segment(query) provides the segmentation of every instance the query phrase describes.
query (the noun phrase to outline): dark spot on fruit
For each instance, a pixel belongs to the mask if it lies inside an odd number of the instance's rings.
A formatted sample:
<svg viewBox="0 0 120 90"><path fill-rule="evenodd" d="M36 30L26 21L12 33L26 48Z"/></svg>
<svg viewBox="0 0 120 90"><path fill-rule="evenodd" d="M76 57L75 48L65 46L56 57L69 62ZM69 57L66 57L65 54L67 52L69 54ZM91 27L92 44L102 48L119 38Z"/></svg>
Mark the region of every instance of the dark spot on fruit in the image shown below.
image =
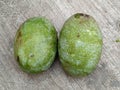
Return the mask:
<svg viewBox="0 0 120 90"><path fill-rule="evenodd" d="M30 54L30 57L34 57L34 54Z"/></svg>
<svg viewBox="0 0 120 90"><path fill-rule="evenodd" d="M19 56L17 56L17 60L19 63Z"/></svg>
<svg viewBox="0 0 120 90"><path fill-rule="evenodd" d="M80 18L80 16L87 17L85 18L91 17L89 15L81 13L78 13L73 16L76 18Z"/></svg>
<svg viewBox="0 0 120 90"><path fill-rule="evenodd" d="M77 35L78 39L80 36L79 32Z"/></svg>
<svg viewBox="0 0 120 90"><path fill-rule="evenodd" d="M81 14L80 16L80 13L78 13L73 16L76 18L80 18Z"/></svg>
<svg viewBox="0 0 120 90"><path fill-rule="evenodd" d="M20 36L22 35L20 31L18 33L18 37L22 37Z"/></svg>
<svg viewBox="0 0 120 90"><path fill-rule="evenodd" d="M86 14L81 13L78 15L83 16Z"/></svg>
<svg viewBox="0 0 120 90"><path fill-rule="evenodd" d="M85 14L84 16L88 18L91 17L89 15Z"/></svg>

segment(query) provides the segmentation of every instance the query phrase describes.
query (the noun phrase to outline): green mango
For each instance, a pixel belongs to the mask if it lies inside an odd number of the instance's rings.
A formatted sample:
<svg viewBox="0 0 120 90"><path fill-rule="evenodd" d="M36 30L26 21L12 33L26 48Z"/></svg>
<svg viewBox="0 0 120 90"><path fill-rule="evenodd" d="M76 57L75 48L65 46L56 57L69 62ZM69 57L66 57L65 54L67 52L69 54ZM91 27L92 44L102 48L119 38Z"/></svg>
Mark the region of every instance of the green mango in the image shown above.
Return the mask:
<svg viewBox="0 0 120 90"><path fill-rule="evenodd" d="M51 23L51 22L46 19L47 18L41 17L34 17L29 19L22 24L16 34L15 38L14 47L14 51L15 57L23 71L30 73L36 73L41 72L46 70L50 67L54 60L56 54L57 48L57 35L56 31L54 27Z"/></svg>
<svg viewBox="0 0 120 90"><path fill-rule="evenodd" d="M102 35L98 25L95 20L94 18L89 15L80 13L77 13L70 17L64 24L62 29L60 33L58 45L58 50L61 64L66 73L73 76L85 76L91 73L96 67L99 61L101 55L102 47Z"/></svg>

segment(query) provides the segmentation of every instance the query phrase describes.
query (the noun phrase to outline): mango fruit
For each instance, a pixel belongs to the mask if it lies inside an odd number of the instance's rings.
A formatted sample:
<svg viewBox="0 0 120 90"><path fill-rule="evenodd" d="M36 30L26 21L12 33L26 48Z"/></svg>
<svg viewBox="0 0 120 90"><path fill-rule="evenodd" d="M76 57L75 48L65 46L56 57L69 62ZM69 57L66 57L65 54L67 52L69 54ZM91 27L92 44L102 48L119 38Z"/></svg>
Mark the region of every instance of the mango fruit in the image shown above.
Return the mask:
<svg viewBox="0 0 120 90"><path fill-rule="evenodd" d="M100 59L101 55L103 42L102 39L102 34L97 23L93 17L89 15L81 13L77 13L68 18L68 19L64 24L61 31L59 36L58 49L60 60L62 66L66 73L73 76L85 76L91 73L96 67Z"/></svg>
<svg viewBox="0 0 120 90"><path fill-rule="evenodd" d="M30 73L37 73L42 72L46 70L50 67L54 60L56 54L57 48L57 35L55 27L52 24L49 20L44 17L34 17L25 21L20 27L16 34L15 38L14 47L14 51L15 57L23 71Z"/></svg>

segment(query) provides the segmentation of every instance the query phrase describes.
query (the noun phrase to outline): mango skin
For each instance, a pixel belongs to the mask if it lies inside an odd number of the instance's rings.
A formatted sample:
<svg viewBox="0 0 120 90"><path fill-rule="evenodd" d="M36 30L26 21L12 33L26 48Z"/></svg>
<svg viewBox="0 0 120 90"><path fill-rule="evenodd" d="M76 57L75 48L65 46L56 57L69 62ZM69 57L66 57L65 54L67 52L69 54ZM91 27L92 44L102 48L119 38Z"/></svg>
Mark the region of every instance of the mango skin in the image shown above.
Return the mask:
<svg viewBox="0 0 120 90"><path fill-rule="evenodd" d="M61 64L62 64L64 71L70 75L75 76L85 76L91 73L96 67L99 61L101 55L102 47L102 35L98 25L94 19L94 18L86 14L78 13L70 17L64 24L62 29L60 33L58 45L58 50Z"/></svg>
<svg viewBox="0 0 120 90"><path fill-rule="evenodd" d="M29 19L23 23L17 32L15 38L14 47L14 51L15 57L23 71L30 73L37 73L42 72L46 70L50 67L54 60L56 54L57 48L57 35L56 31L54 27L51 23L51 22L46 19L47 18L41 17L34 17Z"/></svg>

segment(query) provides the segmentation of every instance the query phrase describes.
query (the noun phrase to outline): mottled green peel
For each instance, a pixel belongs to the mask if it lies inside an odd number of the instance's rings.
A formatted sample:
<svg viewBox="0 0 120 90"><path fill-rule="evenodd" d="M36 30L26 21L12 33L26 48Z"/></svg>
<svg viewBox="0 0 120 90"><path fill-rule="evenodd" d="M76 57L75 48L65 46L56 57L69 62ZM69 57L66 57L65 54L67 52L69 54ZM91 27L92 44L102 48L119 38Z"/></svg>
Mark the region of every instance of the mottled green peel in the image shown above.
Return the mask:
<svg viewBox="0 0 120 90"><path fill-rule="evenodd" d="M56 52L57 36L56 31L53 25L48 20L43 17L36 17L29 19L23 23L19 29L16 34L15 41L14 49L15 55L16 58L19 64L23 70L29 73L36 73L41 72L46 70L50 67L54 60Z"/></svg>
<svg viewBox="0 0 120 90"><path fill-rule="evenodd" d="M98 63L99 60L101 55L102 47L102 37L101 32L98 26L98 25L94 19L94 18L88 15L80 13L77 13L69 18L65 23L60 33L58 47L59 55L61 63L65 71L69 74L75 76L84 76L90 74L95 68Z"/></svg>

